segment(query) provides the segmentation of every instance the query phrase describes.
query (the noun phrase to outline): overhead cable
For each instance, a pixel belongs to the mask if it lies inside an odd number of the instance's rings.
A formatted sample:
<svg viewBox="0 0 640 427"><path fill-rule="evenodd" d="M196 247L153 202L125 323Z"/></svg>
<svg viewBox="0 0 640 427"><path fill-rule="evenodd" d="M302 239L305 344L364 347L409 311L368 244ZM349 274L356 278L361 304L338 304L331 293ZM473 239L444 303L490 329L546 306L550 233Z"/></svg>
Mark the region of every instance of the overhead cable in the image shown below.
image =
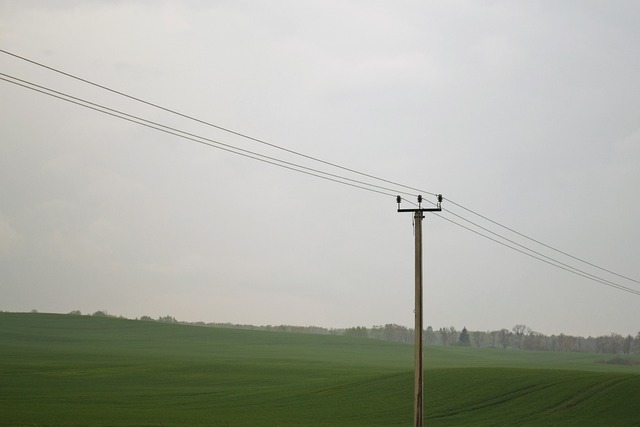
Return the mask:
<svg viewBox="0 0 640 427"><path fill-rule="evenodd" d="M396 194L378 190L394 191L398 193L397 189L385 187L311 168L244 149L168 126L136 116L89 101L24 80L0 72L0 79L34 91L60 99L71 103L141 125L208 146L264 162L281 167L332 181L375 192L395 198ZM416 196L410 193L399 192L402 194Z"/></svg>
<svg viewBox="0 0 640 427"><path fill-rule="evenodd" d="M580 273L591 277L599 281L603 281L614 285L616 284L610 281L586 272L580 269L571 266L565 263L527 247L486 228L447 209L443 209L443 211L448 213L469 223L478 228L502 239L508 242L534 254L565 267L576 271ZM458 225L457 223L454 224Z"/></svg>
<svg viewBox="0 0 640 427"><path fill-rule="evenodd" d="M10 79L0 78L5 81L72 103L125 120L208 146L312 176L393 197L397 196L387 191L416 197L415 194L346 177L275 158L247 150L151 121L116 110L5 74L0 74ZM4 50L0 48L0 52L82 82L144 104L258 143L339 169L398 187L426 194L435 195L434 193L368 174L276 145L268 142L179 112L110 88ZM495 242L544 262L597 282L632 293L640 292L590 274L520 244L449 210L445 210L446 213L457 217L479 228L519 247L530 252L525 252L440 215L444 219ZM580 262L622 278L638 283L638 280L622 275L579 258L541 242L478 213L447 198L449 203L522 237Z"/></svg>
<svg viewBox="0 0 640 427"><path fill-rule="evenodd" d="M640 280L635 279L615 272L580 258L553 247L504 225L462 205L450 199L447 199L448 202L462 209L511 232L531 241L554 251L578 261L621 278L640 284Z"/></svg>
<svg viewBox="0 0 640 427"><path fill-rule="evenodd" d="M582 277L602 284L631 294L640 295L640 290L638 290L611 282L583 272L572 267L567 268L560 264L556 264L546 259L542 258L530 253L509 245L503 242L481 233L475 230L436 213L436 216L464 229L479 235L494 242L535 259L537 260Z"/></svg>
<svg viewBox="0 0 640 427"><path fill-rule="evenodd" d="M351 179L346 177L341 177L338 179L327 176L314 173L303 169L310 169L296 164L294 168L290 163L255 153L252 155L240 151L248 151L236 148L237 151L219 145L225 145L217 142L212 143L206 141L212 141L207 138L188 136L192 134L180 131L173 131L170 127L162 125L157 125L152 122L143 119L133 118L136 117L115 110L97 106L97 104L83 104L82 102L34 87L29 86L26 84L10 80L4 77L0 77L1 80L65 101L108 115L175 136L204 145L263 162L301 173L372 192L395 198L395 194L382 191L362 185L353 184ZM7 76L3 72L0 75ZM339 180L343 179L347 181Z"/></svg>
<svg viewBox="0 0 640 427"><path fill-rule="evenodd" d="M326 165L383 182L411 190L417 191L417 189L392 181L346 167L334 163L274 144L258 138L217 125L177 111L142 99L108 87L41 63L10 52L0 48L1 52L16 58L82 82L144 104L179 116L217 129L267 146L312 160ZM423 191L426 194L435 196L436 194L431 192Z"/></svg>

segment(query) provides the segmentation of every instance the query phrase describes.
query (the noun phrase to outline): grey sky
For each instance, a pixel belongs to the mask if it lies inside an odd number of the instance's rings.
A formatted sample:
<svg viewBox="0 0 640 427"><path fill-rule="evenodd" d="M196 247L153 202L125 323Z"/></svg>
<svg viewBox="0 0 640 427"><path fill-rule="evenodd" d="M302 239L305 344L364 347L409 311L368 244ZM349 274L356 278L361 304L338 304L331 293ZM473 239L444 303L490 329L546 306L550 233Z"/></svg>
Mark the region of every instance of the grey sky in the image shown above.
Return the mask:
<svg viewBox="0 0 640 427"><path fill-rule="evenodd" d="M220 1L204 2L0 1L0 48L121 91L279 145L384 178L437 193L552 246L638 280L640 191L640 54L639 2L410 2ZM0 81L0 311L104 311L129 317L172 315L182 320L337 327L394 323L413 325L413 240L410 214L397 214L393 198L314 178L185 141ZM638 333L640 296L618 291L526 257L432 215L425 221L425 325L488 330L523 323L540 332L581 334ZM330 168L135 103L0 53L1 72L234 145L325 170ZM621 285L640 290L640 285L593 269L520 239L522 244ZM444 201L444 207L470 219L482 221Z"/></svg>

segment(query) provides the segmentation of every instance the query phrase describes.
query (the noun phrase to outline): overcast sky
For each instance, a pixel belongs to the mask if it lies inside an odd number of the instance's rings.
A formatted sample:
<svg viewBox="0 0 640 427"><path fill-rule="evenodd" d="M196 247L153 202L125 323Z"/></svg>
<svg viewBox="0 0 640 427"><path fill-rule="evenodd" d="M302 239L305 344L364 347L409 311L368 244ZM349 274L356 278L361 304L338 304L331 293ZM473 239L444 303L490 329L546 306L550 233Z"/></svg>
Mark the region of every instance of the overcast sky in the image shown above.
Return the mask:
<svg viewBox="0 0 640 427"><path fill-rule="evenodd" d="M557 260L628 288L640 290L640 284L588 266L515 235L450 203L449 199L541 242L619 274L640 281L640 190L640 3L623 1L522 1L518 2L370 1L0 1L0 48L137 97L301 153L401 184L444 195L445 218L465 223L452 212ZM178 138L0 81L0 311L89 312L100 310L129 317L170 315L185 321L310 325L330 327L369 326L393 323L413 327L413 238L411 214L399 213L393 197L305 175ZM425 325L490 330L522 324L545 334L636 334L640 328L640 297L561 270L498 244L429 213L424 222ZM0 72L228 144L354 179L373 181L128 100L0 52Z"/></svg>

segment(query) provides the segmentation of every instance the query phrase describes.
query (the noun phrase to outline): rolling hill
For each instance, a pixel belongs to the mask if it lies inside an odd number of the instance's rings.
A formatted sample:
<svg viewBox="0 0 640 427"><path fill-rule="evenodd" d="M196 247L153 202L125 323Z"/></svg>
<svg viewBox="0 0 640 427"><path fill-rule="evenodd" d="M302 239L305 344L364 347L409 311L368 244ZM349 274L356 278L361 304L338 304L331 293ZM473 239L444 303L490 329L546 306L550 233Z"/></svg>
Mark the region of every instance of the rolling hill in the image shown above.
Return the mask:
<svg viewBox="0 0 640 427"><path fill-rule="evenodd" d="M411 425L413 414L413 377L412 346L365 338L225 329L99 317L27 313L0 313L0 426L61 426L83 425L170 426L377 426ZM637 402L640 398L640 367L599 364L604 355L445 347L425 347L425 424L430 426L481 425L591 425L626 426L640 424Z"/></svg>

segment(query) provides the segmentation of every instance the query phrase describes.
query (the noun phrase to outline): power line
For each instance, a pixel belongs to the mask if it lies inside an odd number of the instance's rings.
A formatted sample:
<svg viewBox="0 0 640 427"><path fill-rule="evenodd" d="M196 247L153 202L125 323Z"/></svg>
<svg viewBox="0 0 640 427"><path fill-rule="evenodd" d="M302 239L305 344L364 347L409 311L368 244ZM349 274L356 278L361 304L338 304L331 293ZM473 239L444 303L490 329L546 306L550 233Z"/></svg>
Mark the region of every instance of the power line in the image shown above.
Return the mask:
<svg viewBox="0 0 640 427"><path fill-rule="evenodd" d="M7 51L0 48L0 52L60 74L93 86L144 104L179 116L232 134L264 145L296 155L327 165L343 170L383 182L411 190L418 191L422 191L415 188L359 171L330 162L293 150L271 143L261 139L214 124L157 104L142 99L91 81L24 57ZM423 193L435 196L436 194L431 192L423 191Z"/></svg>
<svg viewBox="0 0 640 427"><path fill-rule="evenodd" d="M443 216L439 213L437 216L458 226L464 229L472 232L504 246L508 248L563 270L568 271L577 275L606 285L618 289L633 293L638 293L640 296L640 292L603 278L592 274L578 268L569 265L563 262L534 250L512 240L502 235L488 229L447 209L442 209L443 212L452 215L465 221L480 229L504 240L518 247L515 247L495 239L482 233ZM435 205L435 203L427 200L428 203Z"/></svg>
<svg viewBox="0 0 640 427"><path fill-rule="evenodd" d="M517 231L461 205L452 200L447 197L446 201L477 216L516 234L540 245L559 253L581 262L590 266L624 279L640 284L640 281L635 279L612 271L558 249L537 240ZM503 236L486 228L447 209L443 209L443 211L455 216L479 228L505 240L527 250L559 263L575 270L582 271L582 270L572 267L553 258L549 257ZM427 200L428 203L435 205L434 202Z"/></svg>
<svg viewBox="0 0 640 427"><path fill-rule="evenodd" d="M571 269L598 280L609 283L613 285L618 285L610 281L586 272L585 271L569 265L565 263L546 255L525 246L501 235L486 228L449 210L443 209L443 211L448 213L469 223L480 229L500 238L508 242L532 253L569 269ZM457 225L460 224L453 222Z"/></svg>
<svg viewBox="0 0 640 427"><path fill-rule="evenodd" d="M294 171L346 185L392 197L397 195L339 180L354 181L354 180L292 163L246 150L193 134L135 116L76 97L2 73L0 73L1 80L65 101L99 112L137 124L175 136L214 148L240 155L251 159L260 161ZM453 215L481 229L505 240L539 256L534 255L506 244L470 228L442 216L440 217L454 224L504 246L561 269L620 290L633 293L639 292L575 268L524 246L448 210L444 211ZM380 187L373 184L355 181L367 186ZM297 168L307 169L306 171ZM387 190L394 190L382 187Z"/></svg>
<svg viewBox="0 0 640 427"><path fill-rule="evenodd" d="M8 82L119 118L195 142L298 172L385 195L395 197L395 195L385 191L394 191L399 194L417 196L410 193L338 175L257 153L154 122L59 92L15 77L0 73L16 81L1 79ZM1 49L0 52L99 88L182 117L292 154L365 177L422 193L434 195L434 193L409 186L368 174L273 144L251 136L219 126L104 86ZM447 209L446 212L523 249L546 259L542 259L492 238L447 218L440 217L488 239L530 256L536 259L581 276L618 289L634 292L636 291L570 266L507 238L453 212ZM593 267L625 279L638 283L639 281L601 267L536 240L486 217L449 199L446 200L452 204L531 241ZM28 85L15 82L20 81Z"/></svg>
<svg viewBox="0 0 640 427"><path fill-rule="evenodd" d="M578 261L621 278L640 284L640 280L625 276L585 260L553 247L504 225L470 209L461 205L450 199L447 199L448 202L462 209L503 228L529 240L554 251Z"/></svg>
<svg viewBox="0 0 640 427"><path fill-rule="evenodd" d="M614 283L580 271L571 267L568 268L532 254L512 246L479 232L441 215L436 214L436 216L464 229L481 236L494 242L535 259L558 268L582 277L622 291L636 295L640 295L640 290L637 290Z"/></svg>
<svg viewBox="0 0 640 427"><path fill-rule="evenodd" d="M0 77L4 81L90 109L176 136L214 148L240 155L294 171L340 183L392 197L396 197L397 189L385 187L311 168L244 149L168 126L136 116L89 101L24 80L1 72L0 75L8 78ZM400 191L401 194L416 196L415 195ZM379 190L395 191L395 193L391 193Z"/></svg>

